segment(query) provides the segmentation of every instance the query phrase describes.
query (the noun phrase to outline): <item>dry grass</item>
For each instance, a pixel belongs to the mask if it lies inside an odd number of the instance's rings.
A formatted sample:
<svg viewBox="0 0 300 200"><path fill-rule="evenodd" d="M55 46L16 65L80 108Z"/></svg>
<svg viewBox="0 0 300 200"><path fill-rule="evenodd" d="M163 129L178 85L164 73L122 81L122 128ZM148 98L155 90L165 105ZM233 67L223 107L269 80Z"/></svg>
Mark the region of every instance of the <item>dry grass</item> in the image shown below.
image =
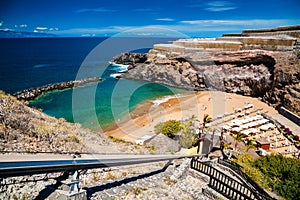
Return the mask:
<svg viewBox="0 0 300 200"><path fill-rule="evenodd" d="M177 180L174 180L169 177L171 176L166 176L166 178L165 176L163 180L167 185L172 186L174 186L177 182Z"/></svg>
<svg viewBox="0 0 300 200"><path fill-rule="evenodd" d="M85 146L82 144L81 140L83 129L73 124L67 122L62 118L58 119L46 115L37 110L28 107L25 102L18 101L15 97L6 94L2 91L0 91L0 150L21 151L50 151L54 152L63 151L81 151L85 150ZM31 147L28 147L29 143Z"/></svg>

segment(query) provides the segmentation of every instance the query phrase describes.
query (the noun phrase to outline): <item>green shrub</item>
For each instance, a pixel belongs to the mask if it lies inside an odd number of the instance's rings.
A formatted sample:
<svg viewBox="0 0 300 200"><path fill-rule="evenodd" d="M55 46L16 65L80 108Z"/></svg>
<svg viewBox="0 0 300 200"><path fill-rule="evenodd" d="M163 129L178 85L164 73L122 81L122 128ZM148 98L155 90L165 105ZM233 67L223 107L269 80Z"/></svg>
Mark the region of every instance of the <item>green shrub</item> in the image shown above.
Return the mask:
<svg viewBox="0 0 300 200"><path fill-rule="evenodd" d="M195 134L195 129L192 129L190 126L185 132L181 132L181 134L179 140L179 144L184 148L190 148L196 145L198 140L197 139L197 134Z"/></svg>
<svg viewBox="0 0 300 200"><path fill-rule="evenodd" d="M129 144L133 144L133 143L126 141L122 139L111 136L108 136L108 138L115 142L120 143Z"/></svg>
<svg viewBox="0 0 300 200"><path fill-rule="evenodd" d="M240 166L241 166L242 171L248 175L250 177L257 183L262 187L266 188L267 189L271 189L269 188L268 187L266 181L263 175L258 169L251 165L254 161L254 158L248 153L250 152L246 152L243 154L235 154L236 159L235 159L232 161L236 163Z"/></svg>
<svg viewBox="0 0 300 200"><path fill-rule="evenodd" d="M178 133L180 126L180 122L175 120L168 120L170 121L166 121L163 126L162 131L163 134L171 138L172 138Z"/></svg>
<svg viewBox="0 0 300 200"><path fill-rule="evenodd" d="M289 200L299 199L300 195L300 159L287 158L281 155L269 155L271 156L261 157L255 160L252 165L258 169L265 177L267 181L268 186L274 191L279 193L283 197Z"/></svg>
<svg viewBox="0 0 300 200"><path fill-rule="evenodd" d="M287 158L281 155L272 155L258 158L254 160L248 153L244 154L236 155L236 160L232 160L242 167L242 170L256 182L263 187L269 190L276 192L283 197L288 200L299 199L300 193L299 189L300 187L300 159Z"/></svg>
<svg viewBox="0 0 300 200"><path fill-rule="evenodd" d="M157 134L161 133L164 125L164 122L159 122L161 123L156 124L154 128L155 133Z"/></svg>
<svg viewBox="0 0 300 200"><path fill-rule="evenodd" d="M68 134L66 138L67 141L78 143L81 141L79 139L76 135L72 134Z"/></svg>

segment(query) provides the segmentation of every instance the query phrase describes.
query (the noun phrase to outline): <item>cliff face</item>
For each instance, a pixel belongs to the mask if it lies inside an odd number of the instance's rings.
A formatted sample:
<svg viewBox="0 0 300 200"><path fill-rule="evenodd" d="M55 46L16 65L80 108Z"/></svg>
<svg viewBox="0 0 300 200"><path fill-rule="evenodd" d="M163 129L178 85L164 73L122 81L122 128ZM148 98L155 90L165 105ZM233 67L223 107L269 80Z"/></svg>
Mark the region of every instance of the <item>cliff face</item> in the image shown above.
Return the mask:
<svg viewBox="0 0 300 200"><path fill-rule="evenodd" d="M134 64L132 68L124 76L125 78L143 80L191 90L198 90L215 89L228 92L231 92L258 97L263 95L266 91L272 87L275 62L274 58L266 52L252 51L229 51L204 53L204 52L197 53L193 52L183 55L185 56L169 53L163 54L160 52L152 51L147 55L148 59L143 63Z"/></svg>
<svg viewBox="0 0 300 200"><path fill-rule="evenodd" d="M191 90L206 90L213 89L250 96L263 98L261 99L276 107L283 105L290 110L299 114L300 112L300 88L299 84L300 80L300 73L299 56L294 52L282 52L255 50L233 51L216 50L203 52L199 51L196 52L192 51L181 54L151 50L147 55L147 60L142 63L138 63L132 62L130 69L124 76L124 78L142 80L148 81ZM120 58L125 55L121 55L112 61L124 64Z"/></svg>
<svg viewBox="0 0 300 200"><path fill-rule="evenodd" d="M274 73L274 80L272 84L272 88L266 92L263 96L262 100L271 104L276 107L283 106L289 110L296 113L296 114L300 115L300 52L286 53L281 53L283 52L275 54L276 66Z"/></svg>

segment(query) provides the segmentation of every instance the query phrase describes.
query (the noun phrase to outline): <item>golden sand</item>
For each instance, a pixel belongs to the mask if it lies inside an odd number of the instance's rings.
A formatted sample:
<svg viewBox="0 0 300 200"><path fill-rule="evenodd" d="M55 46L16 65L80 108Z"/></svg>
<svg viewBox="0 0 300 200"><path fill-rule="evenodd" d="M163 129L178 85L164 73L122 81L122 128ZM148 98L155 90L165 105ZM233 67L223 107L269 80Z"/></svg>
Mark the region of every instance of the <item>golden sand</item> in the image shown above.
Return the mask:
<svg viewBox="0 0 300 200"><path fill-rule="evenodd" d="M154 126L160 122L163 122L171 119L182 120L190 117L193 115L200 120L202 119L204 114L208 114L213 118L221 114L234 112L235 109L239 108L243 108L249 103L253 104L255 109L262 108L262 112L273 114L278 113L275 109L262 102L256 98L249 97L233 94L223 92L211 91L205 91L201 92L191 92L185 95L166 98L164 102L162 98L160 103L156 105L155 101L145 103L140 105L133 111L128 119L117 124L117 128L105 132L105 135L115 137L132 142L146 135L154 135Z"/></svg>

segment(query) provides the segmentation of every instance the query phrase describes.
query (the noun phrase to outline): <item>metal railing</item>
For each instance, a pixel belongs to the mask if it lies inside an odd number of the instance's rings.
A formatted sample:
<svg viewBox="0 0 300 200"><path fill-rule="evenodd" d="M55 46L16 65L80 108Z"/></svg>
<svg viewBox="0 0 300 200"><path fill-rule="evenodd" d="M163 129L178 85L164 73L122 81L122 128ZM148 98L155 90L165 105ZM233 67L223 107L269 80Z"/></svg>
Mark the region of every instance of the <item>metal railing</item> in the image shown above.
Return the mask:
<svg viewBox="0 0 300 200"><path fill-rule="evenodd" d="M238 200L239 199L250 200L254 199L269 200L275 200L267 194L267 196L264 191L264 193L260 193L247 185L237 181L229 176L211 166L210 165L203 162L197 161L199 160L192 159L191 164L191 168L207 175L210 177L209 186L226 197L230 199Z"/></svg>
<svg viewBox="0 0 300 200"><path fill-rule="evenodd" d="M121 155L117 158L95 159L87 159L65 160L57 160L35 161L30 161L8 162L0 162L0 178L38 174L59 172L72 171L91 169L98 168L102 168L122 166L128 165L141 164L164 161L202 156L203 155L194 154L196 155L149 155L137 156L130 155L126 157L123 155Z"/></svg>
<svg viewBox="0 0 300 200"><path fill-rule="evenodd" d="M259 193L259 194L264 196L264 198L271 199L273 198L271 197L270 197L268 193L253 180L246 174L242 171L240 166L238 164L234 163L229 160L218 159L218 163L227 167L234 171L237 174L244 179L251 188Z"/></svg>

